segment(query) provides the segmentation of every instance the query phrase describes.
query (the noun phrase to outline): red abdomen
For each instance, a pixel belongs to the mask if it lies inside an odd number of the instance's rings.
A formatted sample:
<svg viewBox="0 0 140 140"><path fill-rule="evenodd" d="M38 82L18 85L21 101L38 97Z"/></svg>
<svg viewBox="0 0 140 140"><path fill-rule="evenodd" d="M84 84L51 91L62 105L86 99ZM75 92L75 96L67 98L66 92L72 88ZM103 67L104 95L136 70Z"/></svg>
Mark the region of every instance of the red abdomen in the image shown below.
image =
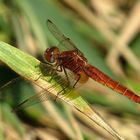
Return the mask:
<svg viewBox="0 0 140 140"><path fill-rule="evenodd" d="M112 79L108 76L102 72L98 69L94 67L93 66L88 64L84 69L85 73L91 78L100 83L107 86L108 87L121 94L127 97L131 100L136 101L134 102L140 103L140 97L136 95L133 91L129 90L128 88L124 86Z"/></svg>

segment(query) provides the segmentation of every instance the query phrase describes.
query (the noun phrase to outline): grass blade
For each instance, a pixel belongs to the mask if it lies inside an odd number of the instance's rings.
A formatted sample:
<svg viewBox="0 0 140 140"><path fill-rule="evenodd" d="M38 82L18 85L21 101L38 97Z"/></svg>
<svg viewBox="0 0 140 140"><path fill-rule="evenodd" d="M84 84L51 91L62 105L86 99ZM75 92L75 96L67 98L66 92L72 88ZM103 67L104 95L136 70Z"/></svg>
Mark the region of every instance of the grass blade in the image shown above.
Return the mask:
<svg viewBox="0 0 140 140"><path fill-rule="evenodd" d="M47 72L49 73L49 69L48 71L45 70L45 74L41 69L39 66L40 66L41 62L35 58L29 55L10 45L3 42L0 42L0 60L4 62L7 65L13 70L21 76L28 80L29 80L37 85L43 89L50 92L50 94L52 94L55 96L57 96L57 94L61 89L62 91L62 87L54 78L51 82L48 82L50 78L50 75L46 75L46 71ZM97 124L103 128L107 131L118 140L123 140L123 138L114 130L96 113L82 97L74 90L74 91L69 88L69 89L66 90L71 92L66 93L65 95L57 97L59 98L60 98L70 105L74 107L79 111L85 115ZM49 91L48 87L50 87L55 84L56 86L57 84L57 88L54 88L54 90Z"/></svg>

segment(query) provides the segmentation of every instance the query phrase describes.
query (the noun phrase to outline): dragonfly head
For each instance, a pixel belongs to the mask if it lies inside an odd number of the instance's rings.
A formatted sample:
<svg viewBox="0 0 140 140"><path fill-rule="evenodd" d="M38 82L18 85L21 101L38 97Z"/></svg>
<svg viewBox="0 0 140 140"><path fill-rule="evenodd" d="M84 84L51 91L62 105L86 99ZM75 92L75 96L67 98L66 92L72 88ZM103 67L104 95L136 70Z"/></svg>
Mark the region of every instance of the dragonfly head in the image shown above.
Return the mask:
<svg viewBox="0 0 140 140"><path fill-rule="evenodd" d="M49 63L53 63L57 62L58 57L60 53L59 49L57 47L53 46L54 47L48 48L46 49L44 53L44 57L46 61L47 60Z"/></svg>

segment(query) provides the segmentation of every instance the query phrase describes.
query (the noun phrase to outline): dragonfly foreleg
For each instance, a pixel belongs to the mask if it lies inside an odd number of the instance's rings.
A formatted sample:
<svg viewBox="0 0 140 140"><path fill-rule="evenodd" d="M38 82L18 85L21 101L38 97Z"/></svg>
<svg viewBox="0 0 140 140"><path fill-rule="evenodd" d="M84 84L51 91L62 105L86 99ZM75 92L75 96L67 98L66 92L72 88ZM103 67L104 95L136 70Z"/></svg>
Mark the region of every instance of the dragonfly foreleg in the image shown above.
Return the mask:
<svg viewBox="0 0 140 140"><path fill-rule="evenodd" d="M46 67L50 67L48 66L53 67L54 67L56 66L52 64L47 62L42 62L40 63L42 67L43 65L44 69ZM35 66L35 68L40 67L40 65L36 65L38 66Z"/></svg>
<svg viewBox="0 0 140 140"><path fill-rule="evenodd" d="M47 75L51 75L51 77L49 81L50 83L51 81L54 77L56 72L59 71L57 72L62 72L62 67L56 63L57 64L52 64L45 62L41 62L40 66L36 66L34 67L39 67L44 71L46 69L48 74L49 71L49 74ZM40 78L42 74L39 74L38 78L35 79L36 82L39 78ZM60 67L60 68L59 69L59 67Z"/></svg>

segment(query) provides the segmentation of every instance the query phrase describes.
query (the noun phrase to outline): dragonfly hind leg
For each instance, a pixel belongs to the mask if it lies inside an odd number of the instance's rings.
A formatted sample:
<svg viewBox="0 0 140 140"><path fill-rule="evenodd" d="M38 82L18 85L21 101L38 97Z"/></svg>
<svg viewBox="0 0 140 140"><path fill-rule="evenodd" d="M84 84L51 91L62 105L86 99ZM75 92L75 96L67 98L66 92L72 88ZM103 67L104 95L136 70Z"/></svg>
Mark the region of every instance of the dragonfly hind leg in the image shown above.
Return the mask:
<svg viewBox="0 0 140 140"><path fill-rule="evenodd" d="M73 86L74 89L75 87L78 82L82 84L87 82L89 78L83 71L79 71L76 75L76 79L77 79Z"/></svg>
<svg viewBox="0 0 140 140"><path fill-rule="evenodd" d="M70 86L70 82L69 77L65 68L66 67L63 67L64 73L67 79L67 83L68 81L67 86Z"/></svg>
<svg viewBox="0 0 140 140"><path fill-rule="evenodd" d="M73 87L74 89L76 85L79 81L81 77L81 75L79 74L75 75L77 76L77 80L76 81L73 85Z"/></svg>
<svg viewBox="0 0 140 140"><path fill-rule="evenodd" d="M67 88L70 86L70 82L68 74L65 68L66 67L61 66L63 67L59 67L61 68L61 73L63 70L66 77L67 83L68 84L64 84L65 86L61 88L63 88L63 89L57 93L57 95L55 99L56 101L57 99L61 92L62 94L62 92L65 93ZM63 84L61 85L63 86ZM60 71L59 70L59 72L60 72ZM60 81L61 81L61 80L60 79Z"/></svg>

